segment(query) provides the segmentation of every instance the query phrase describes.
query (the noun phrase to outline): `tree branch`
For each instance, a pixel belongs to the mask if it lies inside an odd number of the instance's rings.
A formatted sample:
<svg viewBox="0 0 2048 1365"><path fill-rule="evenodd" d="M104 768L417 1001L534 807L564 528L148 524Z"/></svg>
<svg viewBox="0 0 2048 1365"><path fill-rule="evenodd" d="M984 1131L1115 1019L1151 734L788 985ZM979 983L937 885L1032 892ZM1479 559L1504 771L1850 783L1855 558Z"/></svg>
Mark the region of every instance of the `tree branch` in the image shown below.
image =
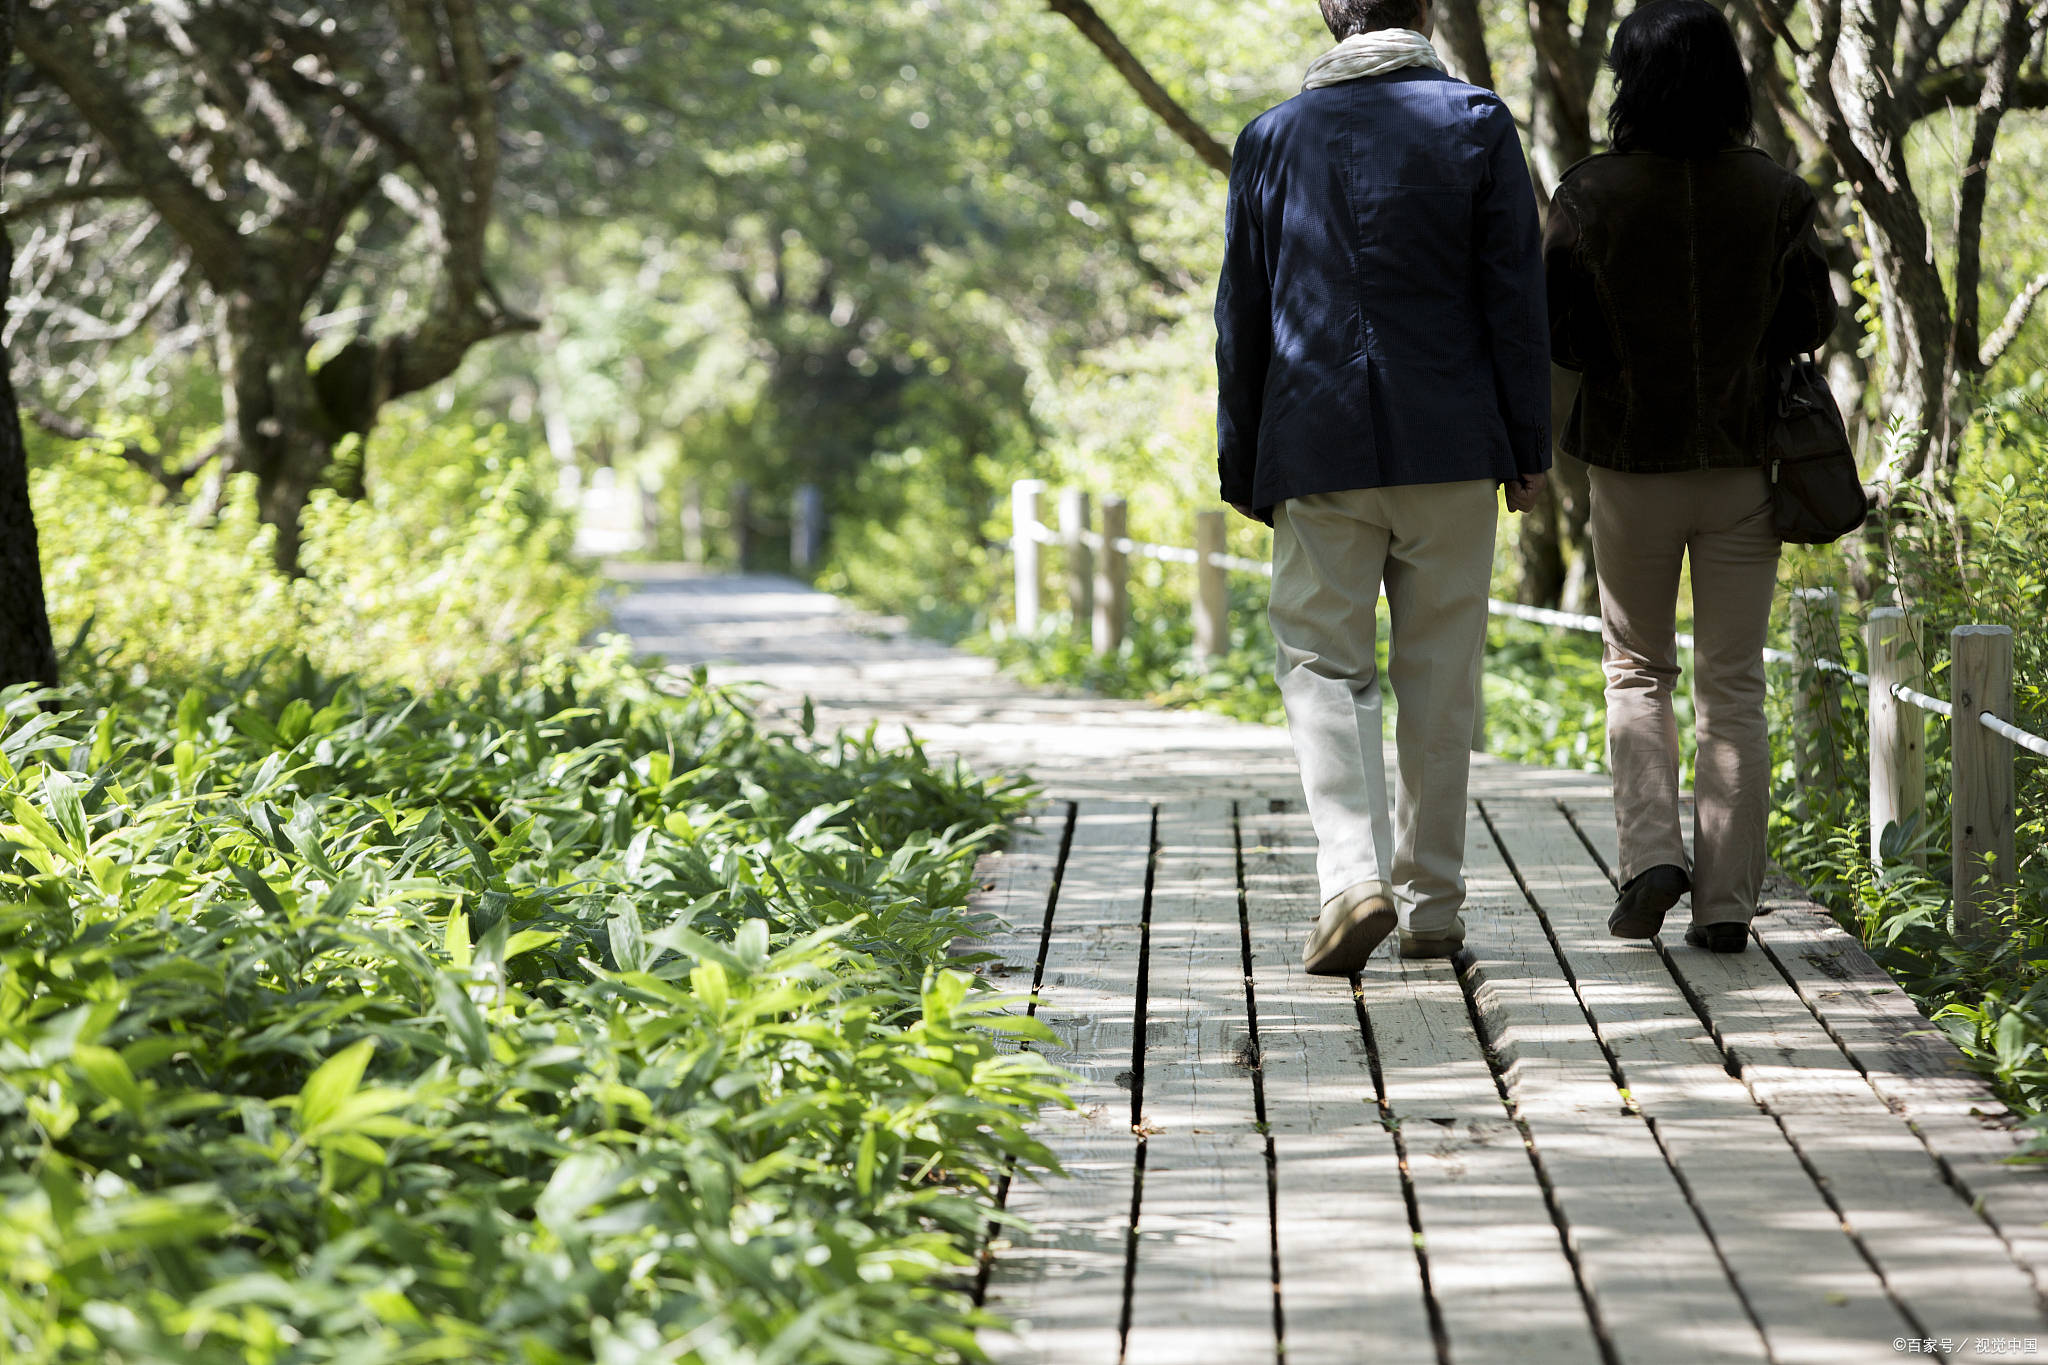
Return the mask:
<svg viewBox="0 0 2048 1365"><path fill-rule="evenodd" d="M1914 88L1915 118L1922 119L1951 107L1973 107L1980 101L1988 76L1987 67L1948 67L1925 76ZM2030 75L2013 78L2004 107L2007 111L2048 109L2048 76Z"/></svg>
<svg viewBox="0 0 2048 1365"><path fill-rule="evenodd" d="M24 200L0 213L0 221L12 222L63 205L96 200L142 198L144 193L140 183L133 180L109 180L59 186Z"/></svg>
<svg viewBox="0 0 2048 1365"><path fill-rule="evenodd" d="M1998 37L1999 46L1988 68L1973 123L1971 150L1960 177L1956 223L1956 261L1953 274L1955 296L1952 349L1957 366L1972 367L1980 357L1979 340L1982 227L1991 160L2002 119L2009 105L2010 92L2033 36L2028 6L2024 0L2006 0Z"/></svg>
<svg viewBox="0 0 2048 1365"><path fill-rule="evenodd" d="M99 445L149 476L163 488L167 496L174 498L182 496L184 486L221 452L226 438L215 440L180 467L167 466L160 455L153 454L135 442L117 442L79 422L38 404L26 404L25 413L39 428L63 440Z"/></svg>
<svg viewBox="0 0 2048 1365"><path fill-rule="evenodd" d="M349 83L336 69L330 47L293 26L284 30L272 47L257 55L255 62L261 68L276 71L275 79L287 80L331 100L359 126L390 148L399 159L416 165L424 163L420 153L394 120L355 95L349 88ZM292 50L320 61L319 69L310 70L292 61L287 54Z"/></svg>
<svg viewBox="0 0 2048 1365"><path fill-rule="evenodd" d="M1978 356L1979 371L1989 371L2002 357L2026 322L2044 291L2048 291L2048 272L2044 272L2028 282L2013 300L1999 325L1985 343Z"/></svg>
<svg viewBox="0 0 2048 1365"><path fill-rule="evenodd" d="M148 119L126 89L99 65L88 43L83 50L77 45L83 33L35 3L26 3L18 8L16 39L23 54L57 84L127 172L134 176L143 195L192 251L196 265L217 290L234 287L245 263L243 245L227 205L215 201L174 161Z"/></svg>
<svg viewBox="0 0 2048 1365"><path fill-rule="evenodd" d="M1154 113L1209 166L1227 177L1231 164L1231 152L1208 132L1164 88L1126 46L1088 0L1047 0L1050 9L1068 19L1101 53Z"/></svg>

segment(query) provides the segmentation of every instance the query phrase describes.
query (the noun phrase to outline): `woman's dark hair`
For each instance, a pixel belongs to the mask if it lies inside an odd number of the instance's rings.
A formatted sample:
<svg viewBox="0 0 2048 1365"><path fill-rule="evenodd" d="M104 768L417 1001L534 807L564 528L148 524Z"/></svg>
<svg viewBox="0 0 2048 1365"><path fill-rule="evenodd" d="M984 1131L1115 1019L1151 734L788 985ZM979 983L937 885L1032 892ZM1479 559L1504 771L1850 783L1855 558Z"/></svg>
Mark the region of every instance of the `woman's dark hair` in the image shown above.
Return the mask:
<svg viewBox="0 0 2048 1365"><path fill-rule="evenodd" d="M1610 140L1615 149L1653 152L1679 156L1700 156L1748 142L1754 133L1754 109L1749 80L1731 27L1721 12L1707 0L1645 0L1617 27L1607 61L1617 81L1609 119Z"/></svg>

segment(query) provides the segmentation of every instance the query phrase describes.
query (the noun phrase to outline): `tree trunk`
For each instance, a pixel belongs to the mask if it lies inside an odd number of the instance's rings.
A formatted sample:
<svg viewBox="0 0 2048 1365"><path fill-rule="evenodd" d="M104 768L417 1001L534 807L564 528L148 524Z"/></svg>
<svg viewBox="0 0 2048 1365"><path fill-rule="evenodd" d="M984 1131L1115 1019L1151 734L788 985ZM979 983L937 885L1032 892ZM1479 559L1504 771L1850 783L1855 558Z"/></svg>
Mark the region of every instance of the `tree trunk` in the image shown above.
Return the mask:
<svg viewBox="0 0 2048 1365"><path fill-rule="evenodd" d="M0 348L0 687L22 683L57 684L58 668L41 576L39 541L29 494L25 445L12 383L10 357ZM13 65L13 0L0 0L0 74ZM0 223L0 306L5 302L14 257L4 223ZM5 85L0 82L0 115L4 115Z"/></svg>
<svg viewBox="0 0 2048 1365"><path fill-rule="evenodd" d="M1495 77L1489 51L1486 44L1484 15L1477 0L1439 0L1435 7L1441 44L1453 74L1467 83L1490 90L1495 88Z"/></svg>
<svg viewBox="0 0 2048 1365"><path fill-rule="evenodd" d="M227 301L226 376L239 467L256 474L258 517L275 531L273 556L279 571L296 576L300 571L301 517L312 491L322 483L330 465L332 433L308 367L308 348L297 301L257 288Z"/></svg>
<svg viewBox="0 0 2048 1365"><path fill-rule="evenodd" d="M1520 577L1517 587L1517 600L1528 605L1555 606L1561 603L1567 572L1563 543L1560 538L1560 516L1556 483L1550 482L1532 510L1522 514L1518 531L1518 553Z"/></svg>
<svg viewBox="0 0 2048 1365"><path fill-rule="evenodd" d="M1613 0L1589 0L1576 27L1567 0L1529 0L1526 26L1534 58L1530 147L1532 177L1544 212L1562 172L1595 150L1592 101L1614 16ZM1597 600L1588 522L1589 492L1584 464L1557 452L1549 485L1538 507L1523 518L1519 540L1521 579L1516 588L1520 602L1582 610ZM1554 369L1552 387L1552 434L1561 433L1576 390L1576 376Z"/></svg>

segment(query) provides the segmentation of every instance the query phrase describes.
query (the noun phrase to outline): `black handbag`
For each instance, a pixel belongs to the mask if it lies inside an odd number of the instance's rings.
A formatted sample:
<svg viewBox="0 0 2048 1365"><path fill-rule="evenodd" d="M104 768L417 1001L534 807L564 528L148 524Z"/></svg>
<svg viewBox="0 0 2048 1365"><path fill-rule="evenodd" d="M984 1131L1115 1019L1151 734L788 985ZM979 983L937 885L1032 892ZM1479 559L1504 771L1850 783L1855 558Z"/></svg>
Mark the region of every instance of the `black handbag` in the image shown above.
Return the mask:
<svg viewBox="0 0 2048 1365"><path fill-rule="evenodd" d="M1777 410L1769 430L1766 460L1774 529L1781 541L1800 544L1829 544L1861 528L1868 516L1869 500L1858 473L1846 426L1822 372L1809 354L1775 366L1778 383Z"/></svg>

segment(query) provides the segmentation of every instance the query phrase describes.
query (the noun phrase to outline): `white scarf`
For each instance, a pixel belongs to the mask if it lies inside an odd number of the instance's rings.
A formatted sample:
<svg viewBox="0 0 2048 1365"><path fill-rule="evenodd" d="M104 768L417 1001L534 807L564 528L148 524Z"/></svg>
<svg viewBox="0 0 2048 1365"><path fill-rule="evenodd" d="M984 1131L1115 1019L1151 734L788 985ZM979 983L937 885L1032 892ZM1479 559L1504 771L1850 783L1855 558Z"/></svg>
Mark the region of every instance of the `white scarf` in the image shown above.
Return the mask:
<svg viewBox="0 0 2048 1365"><path fill-rule="evenodd" d="M1446 68L1427 37L1418 32L1404 29L1387 29L1352 35L1313 61L1309 66L1303 85L1305 91L1359 78L1373 76L1412 66L1427 66L1443 72Z"/></svg>

